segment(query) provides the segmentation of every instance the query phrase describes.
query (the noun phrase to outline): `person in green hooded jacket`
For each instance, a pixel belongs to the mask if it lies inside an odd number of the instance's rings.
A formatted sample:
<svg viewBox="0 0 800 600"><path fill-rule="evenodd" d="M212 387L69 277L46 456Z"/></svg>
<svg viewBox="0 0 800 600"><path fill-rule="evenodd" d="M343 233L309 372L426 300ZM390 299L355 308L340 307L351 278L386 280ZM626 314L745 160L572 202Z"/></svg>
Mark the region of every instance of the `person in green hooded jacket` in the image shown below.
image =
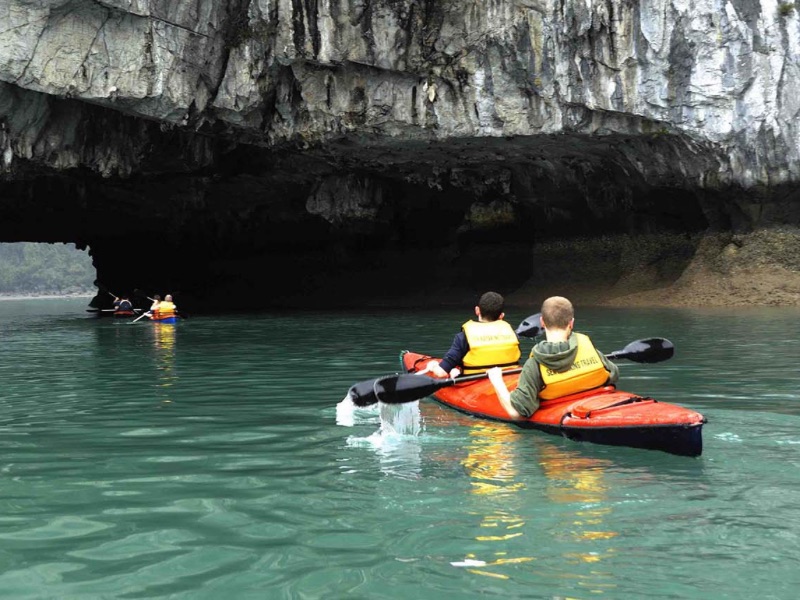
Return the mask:
<svg viewBox="0 0 800 600"><path fill-rule="evenodd" d="M588 336L573 331L574 321L574 310L570 301L564 297L554 296L545 300L541 309L541 323L545 330L546 339L536 344L519 377L518 387L510 393L499 368L490 369L487 374L494 387L500 402L513 419L529 418L538 408L541 400L561 397L615 383L620 375L618 367L595 348Z"/></svg>

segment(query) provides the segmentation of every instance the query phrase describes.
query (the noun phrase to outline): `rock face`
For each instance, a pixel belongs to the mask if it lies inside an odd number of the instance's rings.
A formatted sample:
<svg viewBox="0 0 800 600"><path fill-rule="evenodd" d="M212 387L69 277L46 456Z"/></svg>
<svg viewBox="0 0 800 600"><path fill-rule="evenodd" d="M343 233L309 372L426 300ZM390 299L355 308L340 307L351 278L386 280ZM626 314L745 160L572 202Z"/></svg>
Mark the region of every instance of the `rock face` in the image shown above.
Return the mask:
<svg viewBox="0 0 800 600"><path fill-rule="evenodd" d="M533 302L546 290L593 288L594 300L605 301L691 279L700 261L721 276L764 252L725 250L762 246L780 232L783 247L793 246L800 214L796 199L800 168L800 17L794 4L756 1L496 0L5 0L0 7L0 240L73 241L91 248L100 281L111 287L175 293L198 308L454 301L491 286ZM771 259L791 274L797 268L779 251Z"/></svg>

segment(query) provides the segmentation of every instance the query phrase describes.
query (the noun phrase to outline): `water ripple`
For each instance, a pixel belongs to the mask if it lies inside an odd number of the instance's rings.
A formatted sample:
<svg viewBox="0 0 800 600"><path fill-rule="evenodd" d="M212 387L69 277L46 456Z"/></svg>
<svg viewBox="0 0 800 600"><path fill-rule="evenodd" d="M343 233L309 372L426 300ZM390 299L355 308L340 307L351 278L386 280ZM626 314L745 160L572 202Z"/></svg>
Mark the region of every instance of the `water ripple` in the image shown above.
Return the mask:
<svg viewBox="0 0 800 600"><path fill-rule="evenodd" d="M352 382L396 371L399 349L440 352L466 317L457 311L298 313L196 318L169 329L83 319L83 306L38 315L0 307L0 371L5 385L0 401L0 589L11 598L362 598L473 597L476 593L509 597L708 598L792 597L798 580L793 566L800 557L800 434L800 374L795 373L800 351L790 335L798 314L778 311L709 315L700 311L581 311L581 323L602 348L618 348L637 338L660 334L673 340L679 352L667 364L622 366L624 388L699 409L707 416L704 455L695 459L633 449L575 443L557 436L467 417L425 400L394 409L344 407L341 401ZM782 351L764 366L749 359L765 339L782 340Z"/></svg>

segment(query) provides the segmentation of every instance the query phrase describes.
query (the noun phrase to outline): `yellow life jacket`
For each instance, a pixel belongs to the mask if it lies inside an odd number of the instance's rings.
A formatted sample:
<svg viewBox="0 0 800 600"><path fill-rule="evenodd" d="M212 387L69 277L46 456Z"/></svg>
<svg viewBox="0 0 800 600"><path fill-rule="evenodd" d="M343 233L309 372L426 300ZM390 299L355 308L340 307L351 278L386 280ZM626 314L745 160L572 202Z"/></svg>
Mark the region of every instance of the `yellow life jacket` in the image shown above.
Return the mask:
<svg viewBox="0 0 800 600"><path fill-rule="evenodd" d="M494 366L506 367L518 364L520 356L519 341L511 326L505 321L480 322L470 320L462 325L469 346L469 350L463 359L464 374L481 373Z"/></svg>
<svg viewBox="0 0 800 600"><path fill-rule="evenodd" d="M540 363L539 368L545 386L539 393L540 399L550 399L557 398L603 386L608 379L609 373L601 361L600 355L586 334L575 333L578 340L576 357L571 367L564 371L556 372Z"/></svg>
<svg viewBox="0 0 800 600"><path fill-rule="evenodd" d="M156 316L160 318L170 317L175 315L176 307L174 303L166 301L161 301L157 310L158 311L154 311Z"/></svg>

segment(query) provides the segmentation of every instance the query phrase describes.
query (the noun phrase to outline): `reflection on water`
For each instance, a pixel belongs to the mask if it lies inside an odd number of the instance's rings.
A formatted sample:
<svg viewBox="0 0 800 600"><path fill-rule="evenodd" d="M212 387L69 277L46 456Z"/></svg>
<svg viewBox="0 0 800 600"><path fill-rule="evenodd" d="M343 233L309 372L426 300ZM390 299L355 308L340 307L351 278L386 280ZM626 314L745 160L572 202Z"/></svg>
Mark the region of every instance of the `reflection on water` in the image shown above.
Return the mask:
<svg viewBox="0 0 800 600"><path fill-rule="evenodd" d="M563 532L577 542L595 542L614 538L620 534L602 526L612 515L612 508L608 501L608 485L606 481L606 470L615 465L612 461L581 456L578 452L570 452L549 444L544 443L538 446L540 459L539 463L547 479L547 496L552 502L569 506L573 509L561 515ZM576 562L595 563L614 555L615 549L611 545L600 551L597 543L589 543L589 550L564 553L565 565ZM604 589L608 584L602 583Z"/></svg>
<svg viewBox="0 0 800 600"><path fill-rule="evenodd" d="M150 324L152 329L154 348L153 358L156 364L157 380L156 386L159 398L163 403L172 403L169 390L177 383L176 360L176 325L155 322Z"/></svg>
<svg viewBox="0 0 800 600"><path fill-rule="evenodd" d="M522 488L524 484L513 481L517 472L515 465L514 449L511 442L520 435L519 431L506 425L480 421L476 421L469 430L470 442L468 448L469 454L462 462L472 478L473 493L483 495L502 495L515 492Z"/></svg>
<svg viewBox="0 0 800 600"><path fill-rule="evenodd" d="M470 480L472 494L481 498L480 524L481 532L475 539L487 545L485 553L468 553L463 560L453 562L453 566L466 567L475 574L504 579L510 576L492 567L536 561L539 551L535 532L541 529L535 524L529 527L520 493L526 490L526 484L519 480L519 463L532 457L519 455L530 433L508 425L474 420L469 430L470 441L467 455L462 461ZM577 452L571 452L538 438L535 445L539 465L545 481L543 502L564 506L567 510L556 511L561 522L558 537L569 536L574 543L588 542L589 548L584 551L577 550L563 554L563 565L598 562L614 555L615 549L609 546L599 553L597 541L613 539L619 534L602 526L611 515L604 472L614 465L613 461L582 456ZM583 585L591 587L598 593L609 588L605 580L581 577L576 571L572 576L583 579ZM529 536L530 541L521 540L512 547L532 549L531 555L510 555L507 541Z"/></svg>
<svg viewBox="0 0 800 600"><path fill-rule="evenodd" d="M526 486L515 479L518 474L513 442L521 433L507 425L475 421L469 432L470 439L467 449L468 453L462 463L471 479L471 493L482 498L480 513L474 513L481 518L480 525L482 532L475 539L487 545L486 552L481 556L470 552L463 561L455 562L453 566L480 566L482 569L468 568L470 572L480 575L504 579L509 577L490 568L496 566L534 561L532 556L509 556L504 544L498 544L524 535L525 519L512 509L518 504L514 496Z"/></svg>

